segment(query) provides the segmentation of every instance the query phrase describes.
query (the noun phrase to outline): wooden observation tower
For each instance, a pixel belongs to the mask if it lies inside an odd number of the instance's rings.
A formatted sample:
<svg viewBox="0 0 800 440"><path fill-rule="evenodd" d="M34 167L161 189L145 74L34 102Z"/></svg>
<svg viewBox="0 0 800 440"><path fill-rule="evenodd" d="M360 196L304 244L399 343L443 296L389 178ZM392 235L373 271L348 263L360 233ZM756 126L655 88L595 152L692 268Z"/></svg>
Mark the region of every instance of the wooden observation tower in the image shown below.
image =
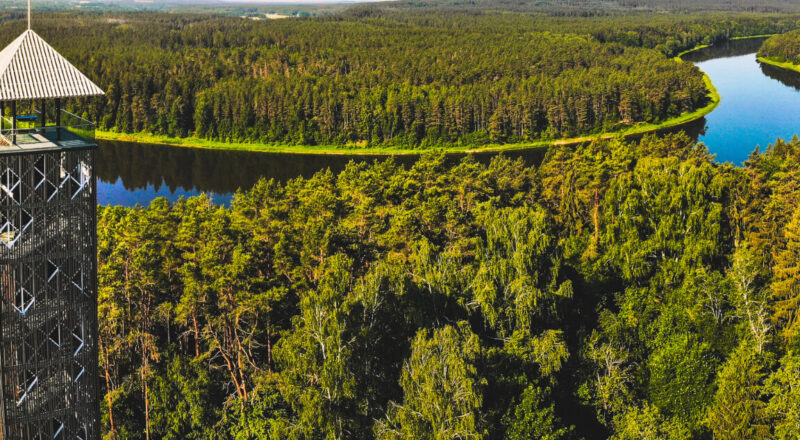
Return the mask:
<svg viewBox="0 0 800 440"><path fill-rule="evenodd" d="M94 124L61 108L71 98L103 95L102 91L31 29L29 12L28 29L0 53L0 418L3 439L100 439L97 367L96 202Z"/></svg>

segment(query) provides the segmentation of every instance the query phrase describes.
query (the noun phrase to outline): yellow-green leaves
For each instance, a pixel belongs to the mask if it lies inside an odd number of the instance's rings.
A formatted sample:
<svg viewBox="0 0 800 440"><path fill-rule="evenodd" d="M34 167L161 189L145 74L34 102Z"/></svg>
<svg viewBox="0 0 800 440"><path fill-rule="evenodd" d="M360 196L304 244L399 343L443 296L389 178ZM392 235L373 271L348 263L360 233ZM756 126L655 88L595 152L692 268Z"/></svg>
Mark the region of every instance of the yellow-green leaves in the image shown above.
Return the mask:
<svg viewBox="0 0 800 440"><path fill-rule="evenodd" d="M414 339L410 358L405 362L400 383L403 389L403 403L392 403L386 419L379 421L375 428L376 437L381 440L448 440L453 439L480 440L486 437L480 410L482 403L481 389L484 385L477 372L475 365L480 353L480 343L476 335L471 332L467 324L462 322L455 326L449 326L429 332L425 330L420 331Z"/></svg>

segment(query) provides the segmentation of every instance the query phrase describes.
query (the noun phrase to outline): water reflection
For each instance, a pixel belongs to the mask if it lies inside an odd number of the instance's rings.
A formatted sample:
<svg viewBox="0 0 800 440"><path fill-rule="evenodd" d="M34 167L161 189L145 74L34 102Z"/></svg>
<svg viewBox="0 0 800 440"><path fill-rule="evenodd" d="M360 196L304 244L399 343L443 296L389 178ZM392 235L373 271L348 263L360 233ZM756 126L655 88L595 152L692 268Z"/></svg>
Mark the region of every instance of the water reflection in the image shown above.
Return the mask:
<svg viewBox="0 0 800 440"><path fill-rule="evenodd" d="M362 162L386 159L386 156L366 155L300 155L210 150L101 140L97 155L98 202L103 205L148 205L155 197L165 197L173 202L182 196L190 196L205 192L217 203L229 204L233 193L240 188L250 188L260 177L273 178L282 182L295 177L308 177L321 170L329 169L335 172L341 171L351 161ZM537 149L506 152L506 156L514 158L521 157L527 164L539 164L545 151ZM417 160L417 156L393 156L397 163L409 165ZM481 153L473 155L479 162L488 162L496 153ZM454 163L463 158L463 154L448 155L448 160Z"/></svg>
<svg viewBox="0 0 800 440"><path fill-rule="evenodd" d="M119 142L102 141L97 155L98 195L100 204L147 205L154 198L162 196L174 201L181 197L207 192L215 202L228 205L237 188L250 188L261 176L283 181L300 176L308 177L320 170L340 171L352 160L357 162L380 160L386 156L298 155L209 150ZM661 130L660 134L685 131L693 138L705 143L720 161L743 162L756 145L766 146L780 136L790 138L800 126L800 75L756 62L754 54L763 43L764 37L731 41L684 55L685 60L694 62L711 77L722 97L721 105L706 117L677 127ZM529 165L540 164L544 154L542 149L505 152L511 158L521 157ZM395 161L408 166L416 160L417 156L396 156ZM481 162L488 162L496 153L482 153L474 156ZM448 155L452 163L459 161L463 154Z"/></svg>
<svg viewBox="0 0 800 440"><path fill-rule="evenodd" d="M800 92L800 73L777 67L773 65L759 62L762 73L769 78L776 80L787 86L792 87Z"/></svg>
<svg viewBox="0 0 800 440"><path fill-rule="evenodd" d="M779 138L790 140L800 129L800 75L757 62L755 54L765 38L751 39L735 40L719 46L703 49L688 55L683 59L695 61L698 67L708 74L722 98L719 106L707 116L706 129L697 140L706 144L710 152L716 154L718 162L743 163L757 147L764 148Z"/></svg>
<svg viewBox="0 0 800 440"><path fill-rule="evenodd" d="M715 45L687 53L681 57L685 61L699 63L714 59L732 57L751 54L757 52L768 37L759 37L757 38L749 38L725 41Z"/></svg>

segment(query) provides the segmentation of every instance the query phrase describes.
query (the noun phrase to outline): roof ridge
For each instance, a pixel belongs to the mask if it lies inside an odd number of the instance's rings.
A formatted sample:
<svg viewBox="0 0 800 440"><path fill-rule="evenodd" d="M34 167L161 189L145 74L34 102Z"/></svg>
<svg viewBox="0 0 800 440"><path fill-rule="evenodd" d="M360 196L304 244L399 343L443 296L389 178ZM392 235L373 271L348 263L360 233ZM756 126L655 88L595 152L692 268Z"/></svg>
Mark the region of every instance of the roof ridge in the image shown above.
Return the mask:
<svg viewBox="0 0 800 440"><path fill-rule="evenodd" d="M68 61L33 30L28 29L0 52L0 100L13 100L51 98L60 98L103 95L103 91Z"/></svg>
<svg viewBox="0 0 800 440"><path fill-rule="evenodd" d="M32 30L27 30L14 40L0 52L0 72L5 71L13 56L17 49L28 34Z"/></svg>

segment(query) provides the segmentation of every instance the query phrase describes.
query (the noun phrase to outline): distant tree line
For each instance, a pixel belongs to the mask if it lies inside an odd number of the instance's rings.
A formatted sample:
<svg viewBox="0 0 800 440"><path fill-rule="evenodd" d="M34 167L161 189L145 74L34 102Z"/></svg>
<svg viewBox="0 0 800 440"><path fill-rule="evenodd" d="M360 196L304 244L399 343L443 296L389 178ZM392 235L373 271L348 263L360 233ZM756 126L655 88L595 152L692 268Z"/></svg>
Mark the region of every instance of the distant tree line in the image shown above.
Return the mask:
<svg viewBox="0 0 800 440"><path fill-rule="evenodd" d="M193 136L212 140L292 144L339 144L418 148L458 144L476 145L552 139L609 131L637 123L658 122L701 107L707 100L700 72L691 65L679 65L648 48L654 48L670 56L682 49L737 36L796 28L798 18L764 15L671 15L669 19L651 15L574 18L515 14L394 11L354 9L350 12L318 19L254 21L213 15L149 13L55 13L36 17L35 29L107 91L106 99L77 103L75 107L100 123L101 129L127 133L146 132L177 137ZM25 23L7 13L5 40L10 40Z"/></svg>
<svg viewBox="0 0 800 440"><path fill-rule="evenodd" d="M711 11L773 13L793 13L800 12L800 5L791 0L732 1L726 0L611 0L604 1L582 0L472 0L468 1L458 0L437 0L419 1L408 0L382 4L374 4L360 5L352 9L365 10L381 10L397 9L408 10L421 9L428 10L435 9L451 11L475 10L506 11L529 13L544 13L554 15L582 17L594 15L604 15L634 12L707 12Z"/></svg>
<svg viewBox="0 0 800 440"><path fill-rule="evenodd" d="M700 73L690 65L679 66L654 52L595 42L593 38L507 30L504 26L472 32L379 20L364 22L276 21L255 23L235 18L194 17L134 13L118 20L94 17L81 24L56 19L40 24L42 34L62 35L69 27L70 42L64 42L63 52L92 75L107 92L107 100L90 109L104 129L125 132L145 131L179 137L190 136L220 140L312 144L366 143L371 145L426 146L457 143L468 144L500 143L557 138L609 130L637 122L656 122L702 106L706 98Z"/></svg>
<svg viewBox="0 0 800 440"><path fill-rule="evenodd" d="M107 97L81 106L104 129L128 133L142 131L179 137L192 136L216 140L300 144L360 144L417 147L457 144L501 143L558 138L610 130L640 122L657 122L704 105L706 98L700 72L690 65L679 65L653 51L631 47L641 42L604 44L595 37L540 32L526 16L436 16L432 24L386 18L252 21L228 17L150 13L122 14L54 14L37 18L35 28L107 91ZM18 20L7 23L8 40L22 23Z"/></svg>
<svg viewBox="0 0 800 440"><path fill-rule="evenodd" d="M99 208L100 363L105 393L102 405L105 439L532 439L621 439L759 438L796 439L800 412L800 277L800 141L779 142L740 168L715 163L705 149L682 135L645 139L635 144L603 140L578 147L553 147L538 169L499 156L484 166L470 158L448 167L442 155L427 155L409 168L390 161L350 165L337 176L328 171L282 184L267 180L237 194L231 208L213 206L205 196L170 204L161 198L145 208Z"/></svg>

